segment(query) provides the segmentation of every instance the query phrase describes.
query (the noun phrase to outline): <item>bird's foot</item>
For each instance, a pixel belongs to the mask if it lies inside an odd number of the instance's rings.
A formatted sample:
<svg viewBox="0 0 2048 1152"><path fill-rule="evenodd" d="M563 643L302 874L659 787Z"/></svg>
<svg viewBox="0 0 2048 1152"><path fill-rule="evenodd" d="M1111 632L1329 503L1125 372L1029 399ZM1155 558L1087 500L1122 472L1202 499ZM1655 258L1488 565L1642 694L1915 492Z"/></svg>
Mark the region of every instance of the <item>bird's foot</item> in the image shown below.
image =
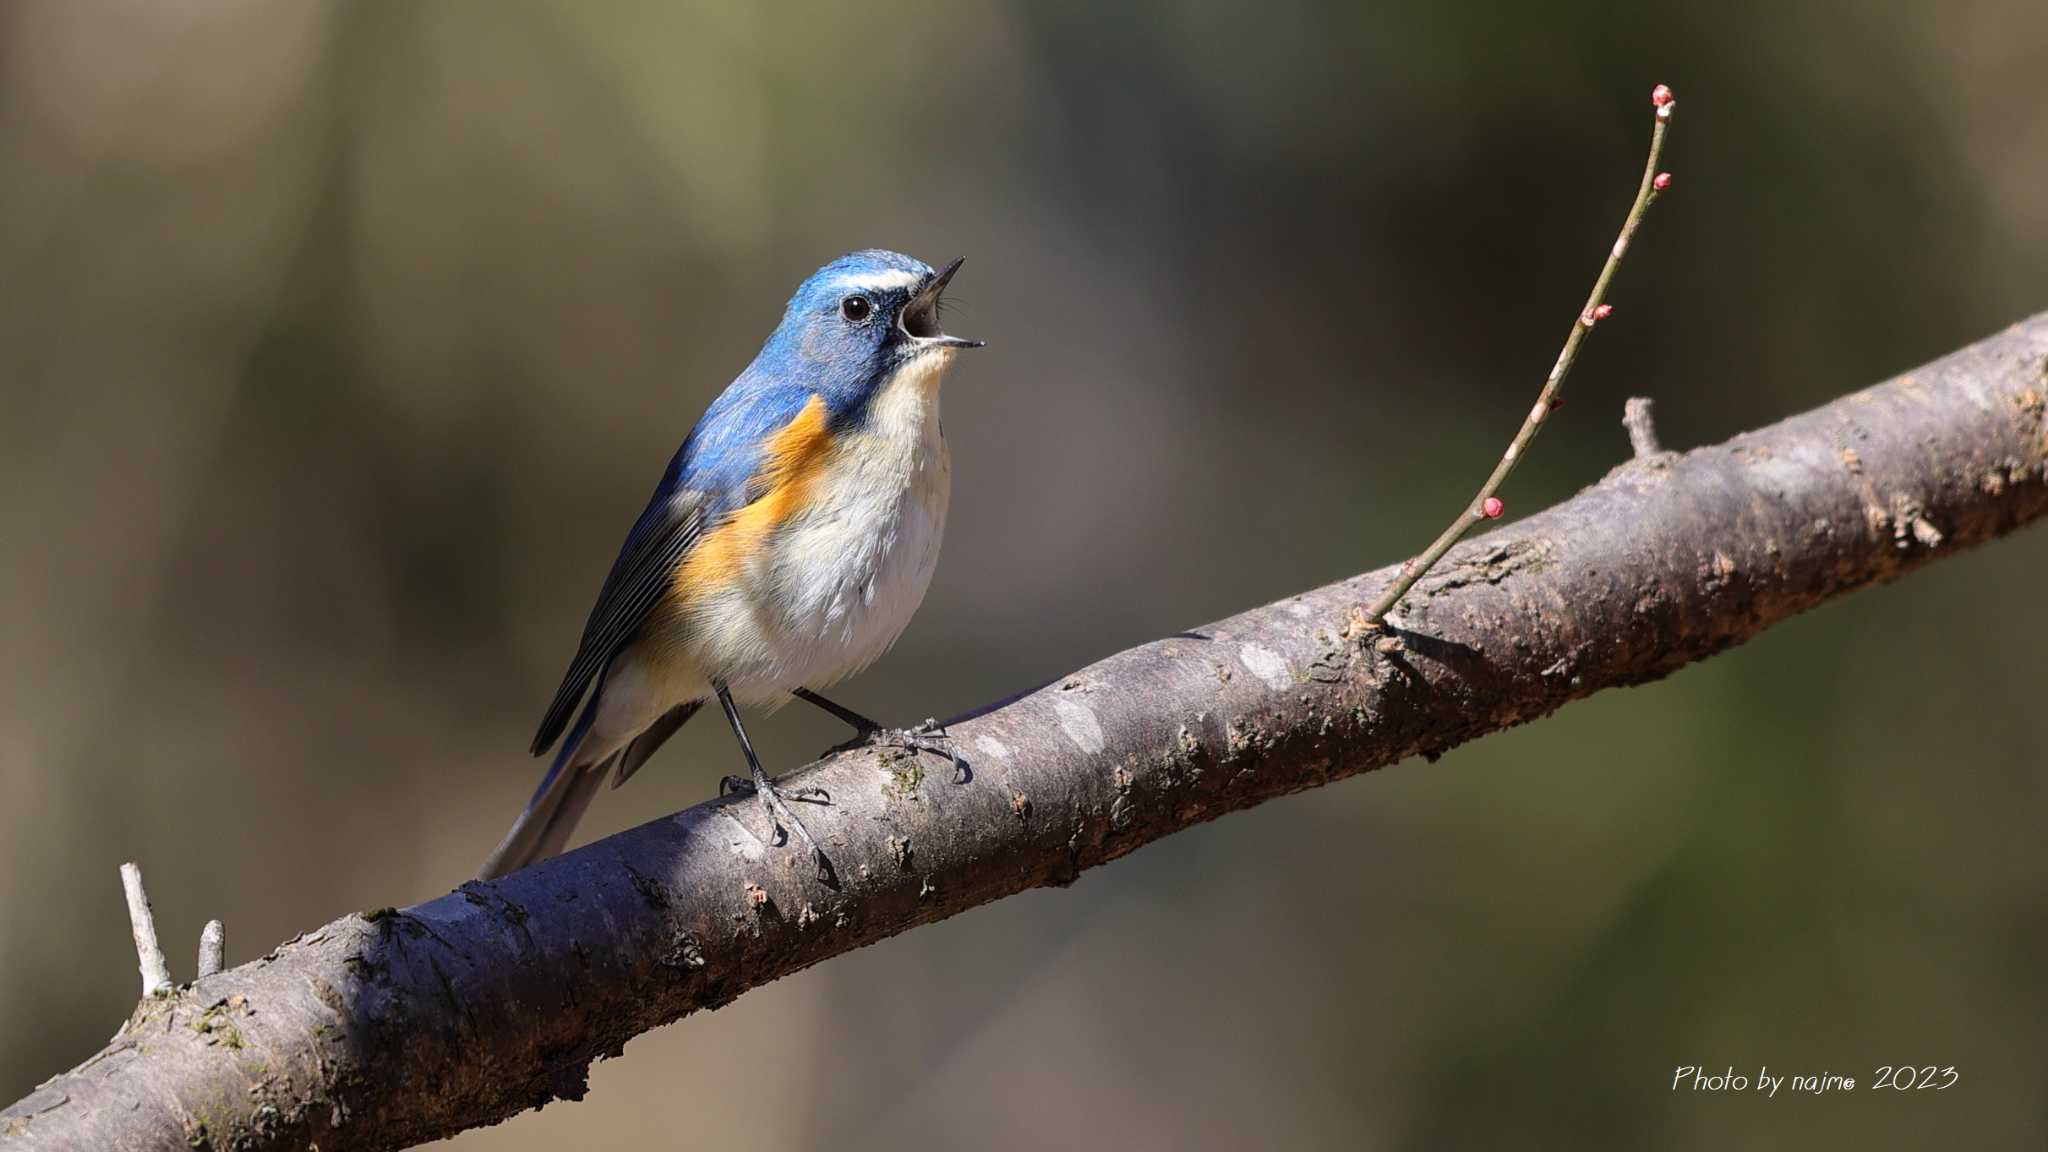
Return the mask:
<svg viewBox="0 0 2048 1152"><path fill-rule="evenodd" d="M819 880L832 887L837 887L837 878L831 862L802 823L788 807L788 801L831 805L829 793L824 788L810 787L785 789L761 777L727 776L721 779L719 794L753 795L759 798L773 829L785 844L792 835L810 851Z"/></svg>
<svg viewBox="0 0 2048 1152"><path fill-rule="evenodd" d="M886 728L875 726L859 730L854 738L827 750L827 755L869 747L897 749L916 755L926 753L942 756L952 763L955 771L955 783L965 783L972 777L968 762L958 754L948 733L935 719L928 718L922 722L909 728Z"/></svg>

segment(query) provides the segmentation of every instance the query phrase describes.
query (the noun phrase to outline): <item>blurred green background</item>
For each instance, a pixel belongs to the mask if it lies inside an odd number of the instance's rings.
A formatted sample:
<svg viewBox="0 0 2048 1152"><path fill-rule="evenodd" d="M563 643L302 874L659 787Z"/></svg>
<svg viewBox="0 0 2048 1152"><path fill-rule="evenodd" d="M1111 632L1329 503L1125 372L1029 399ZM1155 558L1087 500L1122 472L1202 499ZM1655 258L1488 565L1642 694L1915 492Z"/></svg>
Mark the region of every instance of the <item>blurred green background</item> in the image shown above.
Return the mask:
<svg viewBox="0 0 2048 1152"><path fill-rule="evenodd" d="M1655 395L1667 444L1696 445L1826 401L2048 308L2048 8L2038 4L1523 5L198 3L20 0L0 7L0 452L0 1095L10 1099L104 1043L137 990L115 865L141 860L181 976L204 918L225 917L236 963L346 911L434 897L471 874L538 776L523 750L617 544L683 432L754 351L800 277L844 250L873 244L966 263L951 328L990 341L947 385L956 485L947 555L921 615L892 656L842 692L849 705L898 722L961 711L1133 644L1409 554L1464 500L1524 412L1633 192L1657 81L1678 89L1674 192L1650 218L1560 419L1505 493L1511 516L1566 497L1623 457L1622 398ZM594 1072L592 1096L453 1141L456 1149L735 1147L2044 1147L2048 1140L2044 535L2038 530L1819 611L1657 686L1598 697L1537 725L1181 834L1061 891L1028 894L841 959L639 1040ZM1952 1090L1775 1099L1669 1091L1675 1065L1857 1075L1895 1063L1956 1066ZM704 799L737 758L724 729L697 723L585 824L599 835ZM843 734L811 709L788 709L754 729L770 763L792 767Z"/></svg>

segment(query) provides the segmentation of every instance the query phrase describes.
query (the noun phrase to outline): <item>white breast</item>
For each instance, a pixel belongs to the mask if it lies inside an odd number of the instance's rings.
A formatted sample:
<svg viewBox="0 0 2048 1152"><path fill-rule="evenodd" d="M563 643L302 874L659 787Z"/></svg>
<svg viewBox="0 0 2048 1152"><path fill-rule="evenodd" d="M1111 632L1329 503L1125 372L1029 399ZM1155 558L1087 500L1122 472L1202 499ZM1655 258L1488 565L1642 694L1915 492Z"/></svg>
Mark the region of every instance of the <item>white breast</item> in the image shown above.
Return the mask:
<svg viewBox="0 0 2048 1152"><path fill-rule="evenodd" d="M928 353L892 378L874 398L864 427L841 435L820 484L805 508L775 533L746 604L732 603L714 627L721 652L704 654L731 669L726 673L734 693L750 703L780 704L795 687L823 688L871 664L896 641L921 603L937 563L950 494L950 464L939 417L939 383L953 353L945 350Z"/></svg>

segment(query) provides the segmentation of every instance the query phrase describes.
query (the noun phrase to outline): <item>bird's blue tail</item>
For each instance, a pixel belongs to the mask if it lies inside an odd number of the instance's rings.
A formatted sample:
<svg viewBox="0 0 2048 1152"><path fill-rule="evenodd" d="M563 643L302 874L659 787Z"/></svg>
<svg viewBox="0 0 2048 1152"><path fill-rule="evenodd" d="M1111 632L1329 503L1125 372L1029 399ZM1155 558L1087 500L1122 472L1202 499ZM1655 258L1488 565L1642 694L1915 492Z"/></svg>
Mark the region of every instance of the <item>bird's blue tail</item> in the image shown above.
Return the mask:
<svg viewBox="0 0 2048 1152"><path fill-rule="evenodd" d="M560 852L602 783L612 756L599 763L591 763L580 754L595 713L602 686L601 682L562 745L523 813L483 864L477 878L492 880Z"/></svg>
<svg viewBox="0 0 2048 1152"><path fill-rule="evenodd" d="M609 772L616 766L613 787L623 783L652 755L655 750L699 709L700 702L689 702L671 710L620 749L599 760L589 760L582 749L604 685L601 680L521 816L480 869L479 879L491 880L560 853Z"/></svg>

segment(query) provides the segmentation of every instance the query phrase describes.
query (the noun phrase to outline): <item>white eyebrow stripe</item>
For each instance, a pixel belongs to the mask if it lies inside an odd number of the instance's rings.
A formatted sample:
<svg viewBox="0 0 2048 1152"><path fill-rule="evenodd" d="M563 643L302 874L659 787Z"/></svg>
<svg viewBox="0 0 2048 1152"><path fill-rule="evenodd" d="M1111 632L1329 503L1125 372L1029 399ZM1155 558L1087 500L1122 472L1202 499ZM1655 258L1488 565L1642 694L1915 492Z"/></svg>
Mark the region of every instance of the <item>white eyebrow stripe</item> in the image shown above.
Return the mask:
<svg viewBox="0 0 2048 1152"><path fill-rule="evenodd" d="M842 287L852 290L882 291L900 288L913 288L922 283L924 276L914 272L898 270L888 270L879 272L843 277L838 282Z"/></svg>

